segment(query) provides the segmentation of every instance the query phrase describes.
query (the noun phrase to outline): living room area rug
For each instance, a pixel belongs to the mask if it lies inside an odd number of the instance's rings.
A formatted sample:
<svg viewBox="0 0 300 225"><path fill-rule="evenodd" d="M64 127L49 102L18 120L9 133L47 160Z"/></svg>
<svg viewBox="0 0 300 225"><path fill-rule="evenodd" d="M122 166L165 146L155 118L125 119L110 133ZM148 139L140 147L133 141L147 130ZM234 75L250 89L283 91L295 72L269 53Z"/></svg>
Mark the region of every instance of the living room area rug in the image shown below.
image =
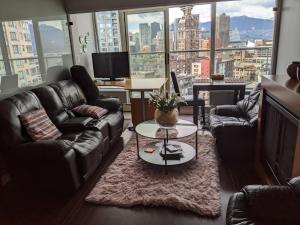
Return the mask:
<svg viewBox="0 0 300 225"><path fill-rule="evenodd" d="M164 166L155 166L143 161L142 159L137 160L137 152L136 139L134 135L125 147L98 182L86 198L88 202L102 205L123 207L140 206L163 206L175 208L179 210L184 210L191 211L202 216L218 216L221 210L220 187L217 157L215 151L215 143L213 137L208 133L198 135L198 159L194 159L186 164L176 166L168 167L166 172ZM194 135L179 140L195 147L195 136ZM140 147L154 140L143 138L139 138Z"/></svg>

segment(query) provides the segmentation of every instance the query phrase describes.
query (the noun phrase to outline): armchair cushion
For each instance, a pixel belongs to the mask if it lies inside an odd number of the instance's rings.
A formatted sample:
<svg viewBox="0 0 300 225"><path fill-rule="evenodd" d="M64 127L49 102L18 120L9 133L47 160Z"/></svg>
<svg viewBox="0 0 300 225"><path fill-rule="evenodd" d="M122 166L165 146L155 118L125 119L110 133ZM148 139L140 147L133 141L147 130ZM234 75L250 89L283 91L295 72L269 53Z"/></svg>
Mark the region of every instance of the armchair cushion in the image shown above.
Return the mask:
<svg viewBox="0 0 300 225"><path fill-rule="evenodd" d="M245 117L245 115L237 105L219 105L221 106L217 106L214 110L216 110L212 113L222 116L233 117L237 117L240 118Z"/></svg>
<svg viewBox="0 0 300 225"><path fill-rule="evenodd" d="M224 128L225 130L225 127L237 127L250 126L249 122L245 119L244 118L232 117L215 115L211 115L210 120L210 125L212 129Z"/></svg>

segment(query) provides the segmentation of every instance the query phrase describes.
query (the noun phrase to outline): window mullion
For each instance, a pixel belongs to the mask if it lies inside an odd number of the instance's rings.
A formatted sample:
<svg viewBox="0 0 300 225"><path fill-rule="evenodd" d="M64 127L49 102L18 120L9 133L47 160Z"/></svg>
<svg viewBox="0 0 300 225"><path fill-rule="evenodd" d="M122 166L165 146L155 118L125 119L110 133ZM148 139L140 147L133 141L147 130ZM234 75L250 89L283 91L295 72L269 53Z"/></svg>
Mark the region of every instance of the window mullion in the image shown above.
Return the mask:
<svg viewBox="0 0 300 225"><path fill-rule="evenodd" d="M212 3L211 6L211 37L210 54L210 74L212 74L214 73L215 65L215 43L216 37L215 39L216 29L216 3Z"/></svg>
<svg viewBox="0 0 300 225"><path fill-rule="evenodd" d="M37 57L39 62L40 70L41 76L42 74L43 81L46 81L46 76L47 76L46 72L46 68L44 55L42 47L41 34L40 36L39 24L38 20L34 20L36 19L32 20L33 29L34 33L34 36L36 44Z"/></svg>
<svg viewBox="0 0 300 225"><path fill-rule="evenodd" d="M3 62L4 62L5 70L6 74L9 75L13 74L11 65L10 64L9 56L8 55L8 51L6 47L7 46L5 42L4 31L2 23L0 23L0 42L2 54Z"/></svg>

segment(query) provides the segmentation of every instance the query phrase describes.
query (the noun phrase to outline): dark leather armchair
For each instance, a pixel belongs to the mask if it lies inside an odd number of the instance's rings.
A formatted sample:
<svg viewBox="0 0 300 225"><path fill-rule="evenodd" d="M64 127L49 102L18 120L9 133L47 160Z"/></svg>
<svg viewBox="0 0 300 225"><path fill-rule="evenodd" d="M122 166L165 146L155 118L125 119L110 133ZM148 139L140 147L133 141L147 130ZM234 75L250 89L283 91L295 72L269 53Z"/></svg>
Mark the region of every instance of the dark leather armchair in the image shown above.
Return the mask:
<svg viewBox="0 0 300 225"><path fill-rule="evenodd" d="M259 106L258 105L258 101L260 94L260 85L257 85L250 93L246 98L240 101L235 105L224 105L218 106L211 110L210 119L210 129L212 133L216 139L217 148L220 155L223 160L228 161L252 161L254 158L254 153L256 141L256 136L258 113Z"/></svg>
<svg viewBox="0 0 300 225"><path fill-rule="evenodd" d="M232 195L229 201L227 209L226 222L227 225L294 225L300 225L300 177L297 177L290 180L286 186L277 186L255 185L250 185L245 187L239 192Z"/></svg>

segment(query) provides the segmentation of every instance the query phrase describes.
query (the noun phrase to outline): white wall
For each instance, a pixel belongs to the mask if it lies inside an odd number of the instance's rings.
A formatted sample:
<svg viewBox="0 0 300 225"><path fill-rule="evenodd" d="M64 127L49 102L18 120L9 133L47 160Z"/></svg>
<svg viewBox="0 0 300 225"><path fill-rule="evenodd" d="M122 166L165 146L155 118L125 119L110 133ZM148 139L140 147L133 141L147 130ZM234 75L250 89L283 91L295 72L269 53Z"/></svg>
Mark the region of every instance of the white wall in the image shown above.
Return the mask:
<svg viewBox="0 0 300 225"><path fill-rule="evenodd" d="M62 0L1 0L0 15L0 20L12 20L31 19L35 17L42 17L55 16L66 15L64 5Z"/></svg>
<svg viewBox="0 0 300 225"><path fill-rule="evenodd" d="M93 67L91 54L95 52L96 52L96 44L94 32L93 17L92 13L86 13L82 14L76 14L70 15L70 19L72 23L73 21L73 26L71 26L71 31L73 39L74 52L75 60L75 64L85 66L91 76L93 77ZM80 48L79 37L81 35L85 36L88 32L89 34L89 39L87 47L87 52L80 52Z"/></svg>
<svg viewBox="0 0 300 225"><path fill-rule="evenodd" d="M286 74L286 69L287 65L293 61L300 61L300 0L283 0L283 7L281 23L281 27L279 43L278 55L277 70L277 74Z"/></svg>

